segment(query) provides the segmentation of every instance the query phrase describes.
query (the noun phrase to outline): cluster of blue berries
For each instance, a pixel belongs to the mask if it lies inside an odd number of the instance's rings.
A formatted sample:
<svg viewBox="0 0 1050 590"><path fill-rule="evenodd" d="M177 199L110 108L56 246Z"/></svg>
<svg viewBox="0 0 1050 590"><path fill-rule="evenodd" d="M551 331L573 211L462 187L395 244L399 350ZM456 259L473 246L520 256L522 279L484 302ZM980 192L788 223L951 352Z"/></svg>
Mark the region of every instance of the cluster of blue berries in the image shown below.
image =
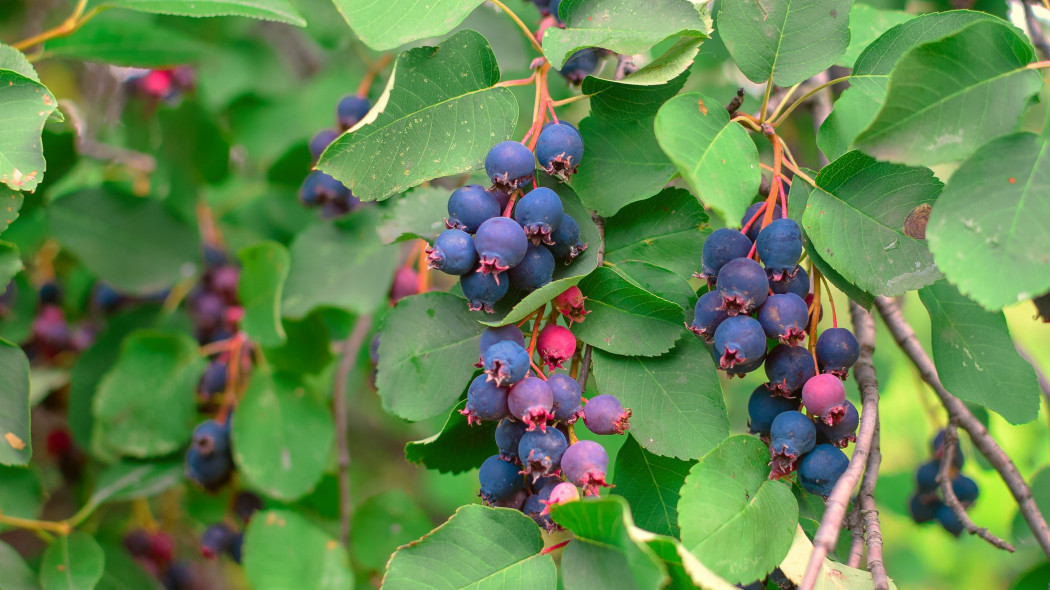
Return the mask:
<svg viewBox="0 0 1050 590"><path fill-rule="evenodd" d="M944 503L940 495L940 486L937 478L945 449L944 440L946 431L942 430L931 441L929 447L932 458L918 467L915 474L916 492L909 500L909 511L914 521L919 524L936 521L948 532L957 537L964 533L965 528L950 506ZM965 461L960 445L955 445L949 469L950 483L952 490L962 506L967 509L975 502L979 494L979 488L975 481L960 473Z"/></svg>
<svg viewBox="0 0 1050 590"><path fill-rule="evenodd" d="M244 534L243 530L226 522L220 522L208 526L201 535L200 542L201 555L207 559L215 559L224 554L237 563L241 563ZM257 494L242 491L235 496L232 506L233 511L242 526L246 528L253 515L264 507L262 499Z"/></svg>
<svg viewBox="0 0 1050 590"><path fill-rule="evenodd" d="M308 207L320 207L322 216L326 218L339 217L357 208L361 203L342 183L324 172L312 170L301 185L298 195L301 203ZM314 164L329 145L343 133L358 123L370 111L371 103L367 98L356 95L346 95L337 104L337 115L338 129L323 129L315 134L309 142L309 148Z"/></svg>
<svg viewBox="0 0 1050 590"><path fill-rule="evenodd" d="M574 173L583 155L583 141L575 127L565 123L553 123L545 126L538 137L535 154L521 142L507 141L497 144L487 154L484 165L492 184L488 189L478 185L466 185L453 192L448 200L446 228L427 250L428 267L460 277L461 288L472 310L492 312L494 304L505 296L511 287L528 293L552 281L556 260L568 264L588 246L581 241L580 224L564 211L563 203L557 193L549 188L535 186L534 177L537 160L546 173L565 181ZM530 181L534 188L518 198Z"/></svg>
<svg viewBox="0 0 1050 590"><path fill-rule="evenodd" d="M803 249L800 229L794 220L784 217L779 206L773 210L773 220L764 226L754 223L764 215L765 202L750 207L741 222L745 230L722 228L709 235L702 248L702 272L697 277L707 279L709 290L698 299L690 330L713 345L719 367L731 377L744 375L764 365L768 382L755 389L748 402L750 432L758 435L769 445L771 456L771 478L782 478L797 470L802 488L826 498L849 462L842 449L855 440L860 417L855 406L846 399L843 382L859 355L859 344L849 330L836 327L822 332L815 346L816 358L800 343L806 338L806 328L820 309L809 309L812 300L808 274L798 265ZM762 263L750 258L755 252Z"/></svg>

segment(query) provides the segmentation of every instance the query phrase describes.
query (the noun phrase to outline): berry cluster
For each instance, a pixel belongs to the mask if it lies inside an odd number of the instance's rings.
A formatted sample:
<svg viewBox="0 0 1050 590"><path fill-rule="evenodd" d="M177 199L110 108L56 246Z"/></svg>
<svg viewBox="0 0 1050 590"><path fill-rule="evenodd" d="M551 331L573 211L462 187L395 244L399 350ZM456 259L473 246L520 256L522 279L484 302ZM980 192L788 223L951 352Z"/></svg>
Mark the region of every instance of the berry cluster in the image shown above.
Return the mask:
<svg viewBox="0 0 1050 590"><path fill-rule="evenodd" d="M220 522L208 526L201 535L200 546L202 556L208 559L215 559L225 553L236 563L241 563L244 532L225 522ZM263 507L263 500L258 496L250 492L239 492L233 500L233 511L240 521L245 528L254 514Z"/></svg>
<svg viewBox="0 0 1050 590"><path fill-rule="evenodd" d="M143 529L134 529L126 534L123 539L123 546L141 568L161 582L167 590L190 590L195 587L195 574L189 562L174 559L175 544L171 536L162 531L149 532Z"/></svg>
<svg viewBox="0 0 1050 590"><path fill-rule="evenodd" d="M350 190L339 181L327 174L318 170L312 170L301 185L298 195L301 203L308 207L320 207L323 218L330 218L342 216L359 207L361 203ZM310 140L309 147L314 165L327 147L344 132L358 123L370 111L371 103L367 98L356 95L347 95L340 100L336 110L338 129L331 128L318 131Z"/></svg>
<svg viewBox="0 0 1050 590"><path fill-rule="evenodd" d="M916 492L909 500L909 511L916 524L924 524L935 520L947 531L956 537L960 536L965 529L953 510L940 497L940 486L937 479L945 449L944 440L946 431L942 430L931 440L929 448L932 458L918 467L915 474ZM961 505L967 509L975 502L979 494L977 483L960 472L965 462L960 446L955 445L949 471L951 488Z"/></svg>
<svg viewBox="0 0 1050 590"><path fill-rule="evenodd" d="M487 154L484 165L493 185L488 189L475 185L466 185L453 192L448 200L446 228L427 250L428 267L460 277L461 288L473 311L493 312L493 305L507 294L510 288L530 292L552 281L556 261L570 262L588 246L581 241L581 229L577 221L565 212L560 197L552 189L536 186L534 176L537 160L546 173L565 181L575 172L583 153L583 140L575 127L566 123L549 123L538 135L535 154L521 142L507 141L497 144ZM534 188L521 196L524 187L531 182Z"/></svg>
<svg viewBox="0 0 1050 590"><path fill-rule="evenodd" d="M813 305L808 276L798 264L803 250L800 227L777 205L768 224L755 224L765 214L765 202L751 206L742 221L743 230L724 228L713 232L703 244L701 278L707 279L709 290L699 298L689 330L713 344L720 367L730 376L743 376L764 364L768 382L755 390L748 401L750 432L761 436L771 449L771 478L783 478L798 469L800 484L809 492L826 497L849 463L841 449L854 440L859 421L857 408L847 400L842 382L859 356L859 344L847 329L834 327L821 333L815 345L816 358L800 344L807 337L807 326L815 324L813 314L820 314L819 306Z"/></svg>

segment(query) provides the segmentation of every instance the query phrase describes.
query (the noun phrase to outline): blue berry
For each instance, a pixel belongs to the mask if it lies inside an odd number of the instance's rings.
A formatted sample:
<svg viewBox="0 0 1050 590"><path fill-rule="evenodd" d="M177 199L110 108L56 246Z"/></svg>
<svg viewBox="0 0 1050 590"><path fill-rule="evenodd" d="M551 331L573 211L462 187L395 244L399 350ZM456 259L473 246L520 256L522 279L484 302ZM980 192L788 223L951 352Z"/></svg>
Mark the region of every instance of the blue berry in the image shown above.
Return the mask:
<svg viewBox="0 0 1050 590"><path fill-rule="evenodd" d="M800 405L797 399L780 396L773 393L765 386L760 385L752 393L748 401L749 433L769 436L773 420L782 413L789 411L797 411Z"/></svg>
<svg viewBox="0 0 1050 590"><path fill-rule="evenodd" d="M513 341L500 341L489 347L484 354L484 365L486 379L500 386L509 386L523 379L529 371L530 365L529 353L524 347Z"/></svg>
<svg viewBox="0 0 1050 590"><path fill-rule="evenodd" d="M487 328L483 331L479 340L479 346L480 362L474 366L481 368L484 364L484 354L487 349L498 342L508 341L516 343L524 349L525 345L524 336L519 328L515 324L510 324L505 326Z"/></svg>
<svg viewBox="0 0 1050 590"><path fill-rule="evenodd" d="M555 259L562 261L567 265L589 246L581 240L581 229L577 221L566 213L557 228L550 235L551 243L548 247Z"/></svg>
<svg viewBox="0 0 1050 590"><path fill-rule="evenodd" d="M589 75L595 72L598 68L600 57L605 53L597 48L584 48L574 53L565 63L559 72L571 85L579 85ZM560 0L552 0L551 5L551 14L554 15L558 23L561 24L556 5L560 3Z"/></svg>
<svg viewBox="0 0 1050 590"><path fill-rule="evenodd" d="M208 559L214 559L223 553L227 551L236 533L226 524L220 523L211 525L206 528L201 537L200 543L202 556Z"/></svg>
<svg viewBox="0 0 1050 590"><path fill-rule="evenodd" d="M762 222L765 215L765 211L749 226L746 236L753 242L756 240L762 228ZM741 226L746 225L762 206L765 202L759 202L751 205L747 210L741 221ZM774 205L773 219L778 219L783 217L780 205Z"/></svg>
<svg viewBox="0 0 1050 590"><path fill-rule="evenodd" d="M522 437L526 431L526 426L522 423L510 418L504 418L497 426L495 433L495 440L500 451L499 456L503 459L509 461L515 461L519 462L518 449L519 444Z"/></svg>
<svg viewBox="0 0 1050 590"><path fill-rule="evenodd" d="M796 397L807 381L816 374L813 358L805 347L790 346L778 344L767 355L765 365L765 372L769 382L765 385L773 394L788 397Z"/></svg>
<svg viewBox="0 0 1050 590"><path fill-rule="evenodd" d="M460 413L466 416L469 424L481 423L483 421L495 421L500 420L507 416L508 411L507 402L507 389L498 385L486 375L482 373L473 380L468 389L467 403Z"/></svg>
<svg viewBox="0 0 1050 590"><path fill-rule="evenodd" d="M778 339L782 343L793 347L806 337L806 329L809 317L808 308L804 300L793 293L769 295L759 311L758 318L766 334L770 338Z"/></svg>
<svg viewBox="0 0 1050 590"><path fill-rule="evenodd" d="M552 244L551 234L560 224L564 216L564 209L560 197L551 189L544 187L539 187L527 193L516 203L514 210L514 218L523 228L527 237L535 244L543 243Z"/></svg>
<svg viewBox="0 0 1050 590"><path fill-rule="evenodd" d="M762 229L756 241L756 250L774 280L778 280L785 274L795 269L803 249L800 229L797 223L789 218L774 219L769 225Z"/></svg>
<svg viewBox="0 0 1050 590"><path fill-rule="evenodd" d="M111 286L107 283L99 281L95 289L92 298L93 304L99 309L103 311L112 311L124 303L125 298ZM14 283L12 282L8 288L11 294L14 295ZM9 301L13 302L14 298L12 296Z"/></svg>
<svg viewBox="0 0 1050 590"><path fill-rule="evenodd" d="M336 179L323 172L315 170L310 173L304 181L300 188L299 195L300 200L304 205L313 206L331 202L350 203L353 196L349 189Z"/></svg>
<svg viewBox="0 0 1050 590"><path fill-rule="evenodd" d="M959 501L965 506L972 504L977 498L979 494L979 489L976 482L965 475L957 474L951 481L952 489Z"/></svg>
<svg viewBox="0 0 1050 590"><path fill-rule="evenodd" d="M565 123L550 123L543 128L538 138L536 146L536 156L540 166L549 174L555 176L564 181L568 180L576 171L584 150L583 140L578 130L572 125Z"/></svg>
<svg viewBox="0 0 1050 590"><path fill-rule="evenodd" d="M493 181L493 188L507 192L520 188L532 180L535 168L535 158L529 148L518 142L512 141L504 141L494 146L487 154L485 160L485 169L488 176Z"/></svg>
<svg viewBox="0 0 1050 590"><path fill-rule="evenodd" d="M230 422L222 425L213 420L208 420L198 425L194 431L191 445L186 454L186 471L187 477L209 491L219 488L230 478L233 468L230 446Z"/></svg>
<svg viewBox="0 0 1050 590"><path fill-rule="evenodd" d="M584 423L591 432L601 435L622 434L629 428L629 420L633 411L624 408L615 396L608 394L602 394L588 400L584 408L583 417Z"/></svg>
<svg viewBox="0 0 1050 590"><path fill-rule="evenodd" d="M930 442L929 446L930 452L938 462L943 456L945 431L941 429ZM957 470L963 467L965 460L960 444L957 443L954 447L954 451L952 460L952 464Z"/></svg>
<svg viewBox="0 0 1050 590"><path fill-rule="evenodd" d="M913 519L917 524L921 524L933 521L939 508L944 504L935 496L920 494L914 494L909 500L909 512Z"/></svg>
<svg viewBox="0 0 1050 590"><path fill-rule="evenodd" d="M757 308L763 305L768 296L768 280L764 271L760 264L748 258L738 258L728 262L719 270L717 282L717 290L723 297L725 309L730 316L747 315Z"/></svg>
<svg viewBox="0 0 1050 590"><path fill-rule="evenodd" d="M935 515L935 519L941 524L944 529L955 537L959 537L964 532L965 528L952 509L947 504L941 504L936 510Z"/></svg>
<svg viewBox="0 0 1050 590"><path fill-rule="evenodd" d="M780 294L793 293L801 298L805 300L810 291L810 282L808 274L802 267L796 266L795 270L791 273L786 273L781 276L779 280L770 279L769 284L771 291L775 294Z"/></svg>
<svg viewBox="0 0 1050 590"><path fill-rule="evenodd" d="M817 446L803 457L798 467L798 476L800 485L808 492L826 498L830 495L833 488L847 468L850 461L841 450L830 444L822 444Z"/></svg>
<svg viewBox="0 0 1050 590"><path fill-rule="evenodd" d="M205 398L209 398L223 392L226 387L228 372L226 363L219 360L212 360L205 369L198 388L198 392Z"/></svg>
<svg viewBox="0 0 1050 590"><path fill-rule="evenodd" d="M523 490L524 482L518 467L514 463L502 459L497 455L493 455L484 461L479 470L480 496L487 505L491 505L497 502L511 497Z"/></svg>
<svg viewBox="0 0 1050 590"><path fill-rule="evenodd" d="M546 16L550 14L550 8L551 0L532 0L533 3L537 8L542 16Z"/></svg>
<svg viewBox="0 0 1050 590"><path fill-rule="evenodd" d="M368 112L371 108L371 102L366 98L355 95L347 95L340 100L337 107L337 113L338 121L343 130L349 129L358 123Z"/></svg>
<svg viewBox="0 0 1050 590"><path fill-rule="evenodd" d="M584 489L585 495L598 495L598 486L609 486L605 481L609 460L607 452L599 443L587 440L582 440L568 447L562 457L561 468L566 480Z"/></svg>
<svg viewBox="0 0 1050 590"><path fill-rule="evenodd" d="M532 431L538 427L545 432L547 421L553 419L553 393L545 381L536 377L528 376L513 385L508 396L508 405L511 417L521 421L527 425L527 430Z"/></svg>
<svg viewBox="0 0 1050 590"><path fill-rule="evenodd" d="M542 476L553 474L559 470L562 457L568 445L565 435L559 430L555 428L549 428L543 431L535 430L525 432L519 443L518 450L518 456L523 464L525 473L535 480Z"/></svg>
<svg viewBox="0 0 1050 590"><path fill-rule="evenodd" d="M446 223L447 227L460 229L471 234L475 233L483 222L491 218L499 216L502 211L497 200L492 194L479 185L466 185L455 190L450 196L447 207L449 217Z"/></svg>
<svg viewBox="0 0 1050 590"><path fill-rule="evenodd" d="M329 129L322 129L315 134L310 140L309 145L310 152L314 161L318 160L321 155L325 150L340 134L339 130Z"/></svg>
<svg viewBox="0 0 1050 590"><path fill-rule="evenodd" d="M535 494L530 495L525 502L522 511L536 522L538 526L550 532L557 528L551 517L549 511L545 511L546 505L544 501L549 500L551 492L556 484L548 484L540 489L540 491Z"/></svg>
<svg viewBox="0 0 1050 590"><path fill-rule="evenodd" d="M509 281L504 271L496 275L488 273L474 272L468 272L460 277L460 283L463 294L468 300L470 311L478 311L483 310L491 314L494 310L493 305L505 296L509 288Z"/></svg>
<svg viewBox="0 0 1050 590"><path fill-rule="evenodd" d="M859 345L855 337L847 328L830 328L822 332L818 338L815 349L818 364L822 372L830 373L844 379L848 374L848 370L860 357Z"/></svg>
<svg viewBox="0 0 1050 590"><path fill-rule="evenodd" d="M521 262L507 271L511 285L517 289L528 292L535 290L553 281L553 273L555 262L553 255L545 246L529 244L526 254Z"/></svg>
<svg viewBox="0 0 1050 590"><path fill-rule="evenodd" d="M475 248L480 260L480 272L487 274L502 272L520 263L524 258L528 250L529 241L524 229L514 220L504 217L494 217L483 222L479 227L474 239Z"/></svg>
<svg viewBox="0 0 1050 590"><path fill-rule="evenodd" d="M451 275L464 275L476 270L477 256L474 240L470 235L459 229L447 229L435 239L433 246L426 249L428 269L436 269Z"/></svg>
<svg viewBox="0 0 1050 590"><path fill-rule="evenodd" d="M775 417L770 426L770 432L771 442L770 446L772 471L770 477L775 479L786 476L796 468L799 458L813 449L816 443L816 428L812 421L805 415L797 411L786 411Z"/></svg>
<svg viewBox="0 0 1050 590"><path fill-rule="evenodd" d="M845 411L841 420L832 425L829 425L822 421L817 423L819 438L824 439L820 442L826 442L840 448L844 448L851 442L855 442L857 429L859 425L859 414L855 405L847 399L844 403Z"/></svg>
<svg viewBox="0 0 1050 590"><path fill-rule="evenodd" d="M934 492L938 489L939 485L936 480L940 466L938 461L928 461L919 466L916 472L916 483L919 493L930 493Z"/></svg>
<svg viewBox="0 0 1050 590"><path fill-rule="evenodd" d="M716 329L729 316L724 308L722 296L716 291L709 291L699 298L694 308L694 319L689 328L694 334L703 338L708 342L712 341Z"/></svg>
<svg viewBox="0 0 1050 590"><path fill-rule="evenodd" d="M713 288L717 283L718 274L721 268L732 260L747 257L752 246L752 241L739 231L727 228L720 228L707 237L703 244L702 250L700 278L707 279L709 286Z"/></svg>
<svg viewBox="0 0 1050 590"><path fill-rule="evenodd" d="M728 318L719 325L715 331L714 340L715 354L719 356L719 365L721 369L729 370L746 364L750 367L757 368L757 363L761 363L765 357L766 349L766 338L761 326L758 321L748 316L743 315Z"/></svg>
<svg viewBox="0 0 1050 590"><path fill-rule="evenodd" d="M558 373L550 375L547 380L547 384L551 391L554 399L552 412L554 416L554 420L570 424L574 423L582 412L582 399L580 386L576 380L567 375Z"/></svg>

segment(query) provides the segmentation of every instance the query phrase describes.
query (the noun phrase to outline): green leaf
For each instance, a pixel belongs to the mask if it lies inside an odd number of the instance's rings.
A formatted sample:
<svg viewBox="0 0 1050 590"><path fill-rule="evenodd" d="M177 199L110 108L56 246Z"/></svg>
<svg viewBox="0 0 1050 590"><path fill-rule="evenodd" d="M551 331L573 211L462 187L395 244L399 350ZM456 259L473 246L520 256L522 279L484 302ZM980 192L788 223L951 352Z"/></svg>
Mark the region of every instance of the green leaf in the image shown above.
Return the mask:
<svg viewBox="0 0 1050 590"><path fill-rule="evenodd" d="M403 298L388 314L383 324L376 383L384 408L398 416L413 421L425 419L445 412L459 396L475 370L473 365L478 359L478 344L483 327L475 321L476 314L469 311L466 301L448 293L433 292Z"/></svg>
<svg viewBox="0 0 1050 590"><path fill-rule="evenodd" d="M62 197L48 207L48 216L55 238L72 253L95 275L122 292L130 294L148 294L167 288L183 278L186 269L194 269L199 262L199 244L195 229L178 220L158 200L137 197L103 188L96 188L79 191Z"/></svg>
<svg viewBox="0 0 1050 590"><path fill-rule="evenodd" d="M112 7L123 8L142 12L193 17L241 16L256 19L281 22L303 27L307 24L287 0L93 0L88 6L108 8Z"/></svg>
<svg viewBox="0 0 1050 590"><path fill-rule="evenodd" d="M263 241L240 251L238 256L242 266L237 288L240 301L244 309L242 328L253 341L264 347L277 346L285 341L286 335L281 324L280 312L282 291L289 273L290 257L288 251L281 245L275 242Z"/></svg>
<svg viewBox="0 0 1050 590"><path fill-rule="evenodd" d="M695 462L652 454L640 446L633 435L629 435L616 457L613 484L613 493L624 497L633 508L637 525L650 532L678 537L679 533L677 506L682 486L690 469Z"/></svg>
<svg viewBox="0 0 1050 590"><path fill-rule="evenodd" d="M824 168L816 179L817 187L810 192L802 218L802 225L815 251L848 281L862 290L870 293L893 296L931 284L941 276L921 234L905 227L906 220L913 211L936 200L943 186L930 170L877 161L859 152L848 153Z"/></svg>
<svg viewBox="0 0 1050 590"><path fill-rule="evenodd" d="M873 587L872 577L869 572L849 567L825 558L820 568L814 588L818 590L832 590ZM789 551L779 566L781 570L789 580L797 584L801 584L808 566L809 559L815 549L801 527L796 527ZM890 580L889 589L894 590L898 587Z"/></svg>
<svg viewBox="0 0 1050 590"><path fill-rule="evenodd" d="M627 84L636 86L661 85L671 82L684 72L690 69L704 39L696 37L682 37L672 47L643 67L619 81L622 84ZM584 84L586 89L586 78ZM708 21L711 19L705 16ZM594 103L592 98L592 108Z"/></svg>
<svg viewBox="0 0 1050 590"><path fill-rule="evenodd" d="M1019 356L1013 345L1005 317L1001 311L987 311L961 294L944 279L919 291L919 296L930 315L933 353L938 375L946 389L961 399L984 406L998 413L1012 424L1026 423L1038 417L1040 403L1040 394L1035 373L1031 365Z"/></svg>
<svg viewBox="0 0 1050 590"><path fill-rule="evenodd" d="M351 547L355 560L370 570L382 571L391 556L398 548L428 533L433 526L428 516L408 494L401 490L393 490L370 497L359 505L353 513L354 534L351 540Z"/></svg>
<svg viewBox="0 0 1050 590"><path fill-rule="evenodd" d="M641 538L633 538L635 532L642 532L633 525L629 504L622 498L613 495L600 498L589 498L552 507L551 514L556 523L574 532L574 539L566 548L562 558L562 580L566 590L602 588L612 589L660 589L668 582L668 572L662 562Z"/></svg>
<svg viewBox="0 0 1050 590"><path fill-rule="evenodd" d="M478 505L468 505L460 507L449 520L424 537L399 549L390 560L382 585L385 590L417 589L422 586L435 590L456 589L461 588L523 590L556 587L557 574L553 558L539 553L543 546L540 530L532 519L515 510L504 508L490 508Z"/></svg>
<svg viewBox="0 0 1050 590"><path fill-rule="evenodd" d="M10 190L6 188L0 187L0 220L0 232L5 231L18 217L24 201L24 196L22 192Z"/></svg>
<svg viewBox="0 0 1050 590"><path fill-rule="evenodd" d="M264 370L256 370L234 416L232 428L233 456L239 472L253 487L274 498L288 502L296 500L311 491L324 474L334 437L334 428L329 410L319 399L292 376L279 374L273 375Z"/></svg>
<svg viewBox="0 0 1050 590"><path fill-rule="evenodd" d="M833 109L818 130L817 145L829 160L837 159L850 150L853 140L870 124L881 105L881 101L875 100L854 86L845 90L834 103Z"/></svg>
<svg viewBox="0 0 1050 590"><path fill-rule="evenodd" d="M0 69L0 113L4 113L0 121L0 182L15 190L33 192L42 179L46 166L42 151L41 135L44 124L57 107L57 101L47 88L31 77L10 70Z"/></svg>
<svg viewBox="0 0 1050 590"><path fill-rule="evenodd" d="M40 568L40 579L43 590L92 590L100 580L104 567L104 554L95 540L88 534L79 531L75 531L67 535L61 535L45 550Z"/></svg>
<svg viewBox="0 0 1050 590"><path fill-rule="evenodd" d="M382 246L375 234L375 213L362 211L343 224L321 223L311 226L297 236L290 248L291 266L283 293L282 314L294 318L301 318L317 307L328 306L340 308L359 315L372 313L386 301L399 254L397 246Z"/></svg>
<svg viewBox="0 0 1050 590"><path fill-rule="evenodd" d="M762 83L771 77L776 86L790 86L803 81L833 65L846 50L850 41L849 18L852 0L724 0L719 8L716 26L730 54L743 74L755 83Z"/></svg>
<svg viewBox="0 0 1050 590"><path fill-rule="evenodd" d="M8 45L0 43L0 69L12 71L21 75L34 81L39 82L39 77L35 69L22 52Z"/></svg>
<svg viewBox="0 0 1050 590"><path fill-rule="evenodd" d="M698 458L720 444L729 434L729 421L715 366L710 354L699 339L689 334L670 352L660 357L618 356L595 350L593 358L593 370L599 392L616 396L624 406L631 409L630 433L649 452L659 455L684 459ZM584 324L592 320L590 315Z"/></svg>
<svg viewBox="0 0 1050 590"><path fill-rule="evenodd" d="M627 261L639 261L651 263L668 269L684 277L688 277L699 268L699 258L703 242L710 229L707 224L709 219L702 206L685 189L669 188L644 201L632 204L624 208L616 215L606 220L605 231L605 261L619 265Z"/></svg>
<svg viewBox="0 0 1050 590"><path fill-rule="evenodd" d="M157 577L146 572L131 556L123 546L103 545L102 549L105 557L105 570L95 590L161 590L165 588Z"/></svg>
<svg viewBox="0 0 1050 590"><path fill-rule="evenodd" d="M485 38L472 30L463 30L444 40L439 47L420 47L401 54L396 63L392 86L376 108L382 111L367 118L352 132L344 134L329 146L318 163L317 167L343 182L359 198L367 201L385 198L433 178L461 173L478 168L493 145L510 137L517 120L518 104L509 88L494 87L500 76L498 64Z"/></svg>
<svg viewBox="0 0 1050 590"><path fill-rule="evenodd" d="M544 32L543 45L545 55L555 69L561 69L568 58L577 50L588 47L600 47L619 53L630 55L646 52L661 41L678 37L707 38L710 31L710 24L703 16L699 8L687 0L655 0L646 3L628 2L618 2L613 6L604 3L581 0L566 0L558 9L566 28L551 27Z"/></svg>
<svg viewBox="0 0 1050 590"><path fill-rule="evenodd" d="M284 319L281 324L287 340L280 347L264 349L264 354L274 370L299 374L316 373L328 366L332 358L328 329L321 312L314 312L300 320Z"/></svg>
<svg viewBox="0 0 1050 590"><path fill-rule="evenodd" d="M629 282L642 289L674 303L686 310L685 319L691 319L688 310L692 309L696 301L696 293L685 278L663 267L645 262L634 260L628 260L618 264L610 263L606 265Z"/></svg>
<svg viewBox="0 0 1050 590"><path fill-rule="evenodd" d="M657 139L661 147L676 165L683 178L703 203L719 212L725 220L741 219L757 193L761 180L757 148L745 129L739 124L730 122L728 111L715 99L696 93L688 93L676 97L666 102L657 115L655 125Z"/></svg>
<svg viewBox="0 0 1050 590"><path fill-rule="evenodd" d="M415 0L393 0L389 2L362 2L355 0L333 0L338 10L360 40L374 50L379 51L394 49L404 44L430 37L442 36L458 26L484 0L434 0L423 4Z"/></svg>
<svg viewBox="0 0 1050 590"><path fill-rule="evenodd" d="M483 422L479 425L471 426L459 411L467 403L463 401L454 406L440 432L426 439L408 442L404 448L407 461L420 464L443 473L457 474L475 469L486 459L498 451L494 441L496 422ZM467 381L459 388L462 392L466 387Z"/></svg>
<svg viewBox="0 0 1050 590"><path fill-rule="evenodd" d="M94 402L96 425L110 448L126 456L144 458L168 454L180 448L190 439L195 419L194 399L191 394L195 389L204 367L197 344L187 335L178 331L138 330L125 339L120 357L100 383Z"/></svg>
<svg viewBox="0 0 1050 590"><path fill-rule="evenodd" d="M1032 47L1021 34L1005 23L981 20L953 35L914 48L899 61L893 70L884 105L870 126L856 138L855 147L877 158L912 164L930 165L964 159L989 140L1016 130L1020 116L1042 84L1039 72L1024 68L1034 57Z"/></svg>
<svg viewBox="0 0 1050 590"><path fill-rule="evenodd" d="M39 515L45 500L45 496L40 476L37 470L32 468L0 466L0 513L8 516L31 519L36 519ZM11 527L7 525L0 525L0 531L5 531ZM3 586L0 581L0 590L6 590ZM4 571L1 566L0 571Z"/></svg>
<svg viewBox="0 0 1050 590"><path fill-rule="evenodd" d="M582 120L579 127L586 149L577 172L570 181L587 207L604 216L611 216L628 204L648 198L665 186L675 174L676 167L661 150L653 130L653 118L626 120L589 117Z"/></svg>
<svg viewBox="0 0 1050 590"><path fill-rule="evenodd" d="M583 94L589 95L591 115L605 119L615 119L631 121L654 117L662 104L679 92L684 85L689 74L685 71L667 82L660 84L641 85L633 83L637 72L619 81L608 80L591 76L585 77L581 89Z"/></svg>
<svg viewBox="0 0 1050 590"><path fill-rule="evenodd" d="M1050 290L1050 259L1045 254L1050 251L1050 205L1043 196L1050 187L1050 144L1033 134L1021 133L997 139L978 149L952 176L930 214L928 229L929 244L938 267L961 292L989 309L998 309L1018 301L1023 301Z"/></svg>
<svg viewBox="0 0 1050 590"><path fill-rule="evenodd" d="M23 466L28 464L32 455L32 441L30 435L30 405L29 362L21 348L5 340L0 339L0 391L4 392L0 399L0 464Z"/></svg>
<svg viewBox="0 0 1050 590"><path fill-rule="evenodd" d="M670 537L648 534L641 531L634 536L644 538L649 547L665 564L671 577L671 584L667 587L677 589L687 589L695 587L707 590L737 590L739 586L731 584L714 574L683 547L679 541Z"/></svg>
<svg viewBox="0 0 1050 590"><path fill-rule="evenodd" d="M438 187L417 187L398 198L380 214L379 223L376 231L382 243L386 244L420 238L431 242L446 229L443 220L448 216L447 204L451 191Z"/></svg>
<svg viewBox="0 0 1050 590"><path fill-rule="evenodd" d="M609 268L602 267L595 270L579 283L579 287L587 299L586 307L590 312L585 321L575 325L573 331L579 340L598 349L615 354L647 356L657 356L671 349L683 333L683 311L681 307L635 286Z"/></svg>
<svg viewBox="0 0 1050 590"><path fill-rule="evenodd" d="M885 10L876 8L867 4L857 3L851 8L849 16L850 39L848 47L838 60L837 65L852 68L862 51L891 28L916 16L900 10Z"/></svg>
<svg viewBox="0 0 1050 590"><path fill-rule="evenodd" d="M789 551L798 519L798 507L789 487L782 482L769 480L769 450L759 439L745 435L729 437L691 469L682 489L678 510L682 533L682 544L709 568L730 582L747 583L764 577L782 561ZM740 560L740 555L748 555L748 560Z"/></svg>
<svg viewBox="0 0 1050 590"><path fill-rule="evenodd" d="M72 35L49 40L46 44L45 56L49 58L61 58L100 62L123 66L162 67L198 62L214 53L215 49L197 39L175 29L158 24L149 16L120 11L114 12L104 12L88 21Z"/></svg>
<svg viewBox="0 0 1050 590"><path fill-rule="evenodd" d="M0 241L0 284L6 287L16 274L23 270L24 266L19 253L17 246L8 242Z"/></svg>
<svg viewBox="0 0 1050 590"><path fill-rule="evenodd" d="M354 580L345 548L297 513L286 510L270 510L257 513L250 521L244 538L244 573L252 590L286 590L292 588L299 590L353 590Z"/></svg>
<svg viewBox="0 0 1050 590"><path fill-rule="evenodd" d="M0 590L41 590L36 576L15 549L6 543L0 540L0 572L4 573L4 578L0 583Z"/></svg>
<svg viewBox="0 0 1050 590"><path fill-rule="evenodd" d="M154 496L176 485L182 481L185 464L180 456L176 459L149 463L139 463L122 461L109 466L99 476L95 491L87 501L91 504L97 506L107 502L123 501Z"/></svg>

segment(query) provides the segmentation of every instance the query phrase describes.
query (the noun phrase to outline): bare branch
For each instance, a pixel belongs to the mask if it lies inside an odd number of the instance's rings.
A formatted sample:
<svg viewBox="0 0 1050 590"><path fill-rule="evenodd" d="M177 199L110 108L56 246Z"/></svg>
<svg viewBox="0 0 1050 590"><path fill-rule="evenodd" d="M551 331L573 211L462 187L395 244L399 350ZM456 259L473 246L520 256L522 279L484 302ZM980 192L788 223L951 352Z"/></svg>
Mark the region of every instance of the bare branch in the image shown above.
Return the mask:
<svg viewBox="0 0 1050 590"><path fill-rule="evenodd" d="M340 541L345 547L348 542L351 524L352 502L349 477L350 457L348 435L348 421L346 395L347 383L351 369L355 364L362 346L373 322L370 315L362 315L357 318L351 332L343 342L342 355L335 376L333 396L333 411L335 415L338 475L340 503Z"/></svg>
<svg viewBox="0 0 1050 590"><path fill-rule="evenodd" d="M876 298L874 303L893 337L918 370L923 379L934 391L949 414L949 418L968 433L975 446L996 470L1014 497L1021 513L1045 555L1050 556L1050 528L1035 503L1030 489L1012 461L980 422L961 401L946 390L940 381L934 364L919 342L912 328L903 317L895 300L881 296Z"/></svg>

